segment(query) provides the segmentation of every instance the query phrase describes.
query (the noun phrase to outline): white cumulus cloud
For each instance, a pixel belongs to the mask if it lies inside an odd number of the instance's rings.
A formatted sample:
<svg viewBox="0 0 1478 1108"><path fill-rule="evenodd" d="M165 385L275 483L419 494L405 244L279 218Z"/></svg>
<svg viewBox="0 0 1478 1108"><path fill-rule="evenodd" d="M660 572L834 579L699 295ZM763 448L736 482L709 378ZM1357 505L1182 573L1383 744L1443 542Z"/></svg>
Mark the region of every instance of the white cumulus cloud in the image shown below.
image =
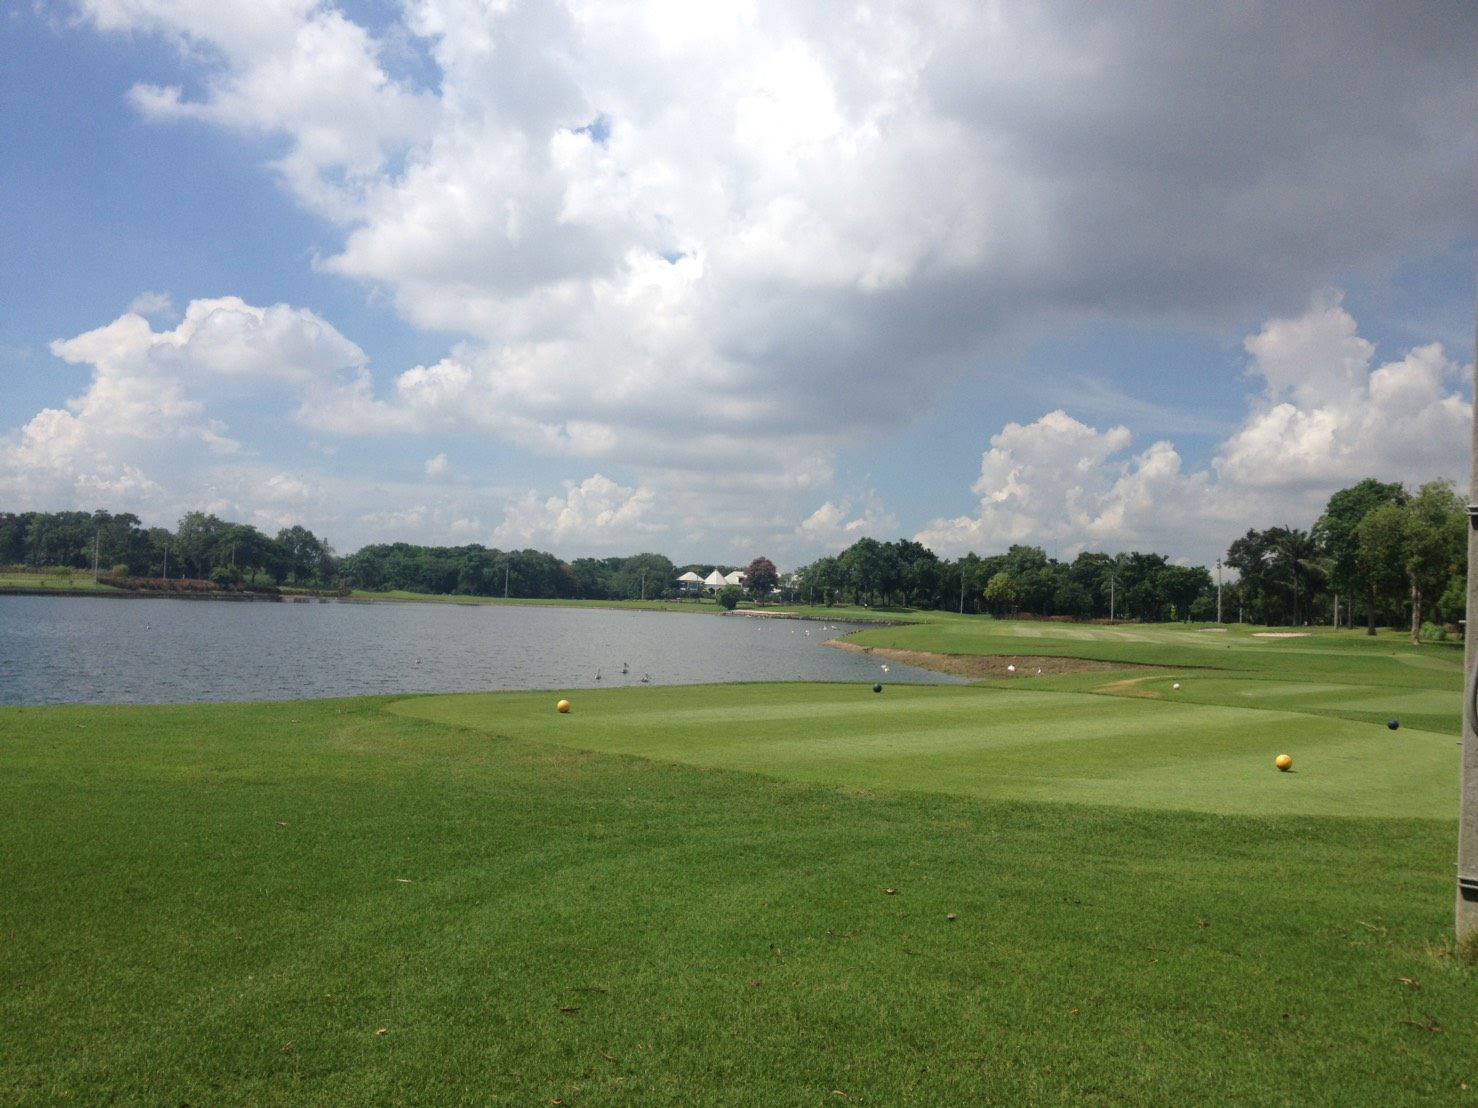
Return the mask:
<svg viewBox="0 0 1478 1108"><path fill-rule="evenodd" d="M930 522L917 538L941 551L997 550L1017 541L1060 546L1065 554L1086 548L1124 549L1136 546L1211 560L1246 527L1284 523L1308 527L1333 492L1368 476L1417 484L1440 477L1461 482L1467 468L1472 399L1463 390L1472 368L1459 366L1435 343L1414 348L1397 360L1375 365L1375 347L1361 336L1337 293L1322 295L1299 317L1271 320L1244 344L1251 359L1247 372L1263 386L1242 426L1218 446L1208 467L1187 470L1174 444L1162 440L1135 454L1127 427L1092 428L1058 409L1027 425L1012 423L990 438L973 491L981 498L974 514Z"/></svg>

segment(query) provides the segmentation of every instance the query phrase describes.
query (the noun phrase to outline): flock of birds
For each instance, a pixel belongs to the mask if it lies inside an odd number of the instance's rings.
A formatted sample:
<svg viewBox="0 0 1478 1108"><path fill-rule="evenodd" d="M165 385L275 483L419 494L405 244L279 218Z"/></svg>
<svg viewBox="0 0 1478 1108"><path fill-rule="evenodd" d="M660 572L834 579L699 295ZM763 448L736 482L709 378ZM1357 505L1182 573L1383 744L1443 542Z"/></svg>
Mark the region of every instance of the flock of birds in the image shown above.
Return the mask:
<svg viewBox="0 0 1478 1108"><path fill-rule="evenodd" d="M651 683L651 677L650 673L644 672L639 679L640 684L647 684ZM621 675L629 675L630 670L627 663L623 661L621 667ZM595 680L598 682L603 680L602 670L598 668L595 675Z"/></svg>

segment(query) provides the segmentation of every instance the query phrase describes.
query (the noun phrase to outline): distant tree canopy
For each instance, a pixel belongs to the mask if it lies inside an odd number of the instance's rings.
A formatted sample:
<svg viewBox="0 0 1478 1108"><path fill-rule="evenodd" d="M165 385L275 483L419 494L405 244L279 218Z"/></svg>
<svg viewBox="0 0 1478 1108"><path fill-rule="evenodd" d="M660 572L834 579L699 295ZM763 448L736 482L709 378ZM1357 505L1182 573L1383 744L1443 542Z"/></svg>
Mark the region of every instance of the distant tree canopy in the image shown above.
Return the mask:
<svg viewBox="0 0 1478 1108"><path fill-rule="evenodd" d="M269 534L201 511L187 513L173 530L143 527L136 515L100 511L0 513L0 564L88 567L122 567L129 576L203 579L218 582L490 596L619 600L677 596L679 573L731 573L733 566L675 563L658 553L566 561L534 549L504 551L476 544L452 547L380 542L341 557L324 541L299 524ZM1446 482L1432 482L1411 493L1402 486L1369 478L1336 493L1308 531L1284 524L1249 531L1231 543L1224 561L1238 576L1223 588L1222 607L1228 621L1293 624L1331 621L1337 598L1345 625L1358 610L1368 627L1408 623L1414 640L1428 622L1452 624L1463 614L1466 525L1463 503ZM1085 552L1061 562L1037 546L1013 544L1003 553L944 559L914 540L882 541L868 537L782 577L768 557L757 556L744 571L749 592L761 600L778 587L788 602L861 604L1073 619L1214 620L1217 614L1216 584L1206 567L1178 565L1162 554Z"/></svg>

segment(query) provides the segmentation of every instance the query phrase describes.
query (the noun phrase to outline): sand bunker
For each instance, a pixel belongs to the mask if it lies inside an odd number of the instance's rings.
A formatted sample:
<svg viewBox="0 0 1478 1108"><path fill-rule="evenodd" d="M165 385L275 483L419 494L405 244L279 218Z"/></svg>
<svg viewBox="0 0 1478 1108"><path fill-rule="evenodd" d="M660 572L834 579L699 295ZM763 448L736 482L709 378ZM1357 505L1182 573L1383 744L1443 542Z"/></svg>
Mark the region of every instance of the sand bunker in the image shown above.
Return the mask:
<svg viewBox="0 0 1478 1108"><path fill-rule="evenodd" d="M1252 637L1269 638L1276 638L1280 639L1285 638L1309 637L1310 633L1306 632L1258 632L1252 634Z"/></svg>

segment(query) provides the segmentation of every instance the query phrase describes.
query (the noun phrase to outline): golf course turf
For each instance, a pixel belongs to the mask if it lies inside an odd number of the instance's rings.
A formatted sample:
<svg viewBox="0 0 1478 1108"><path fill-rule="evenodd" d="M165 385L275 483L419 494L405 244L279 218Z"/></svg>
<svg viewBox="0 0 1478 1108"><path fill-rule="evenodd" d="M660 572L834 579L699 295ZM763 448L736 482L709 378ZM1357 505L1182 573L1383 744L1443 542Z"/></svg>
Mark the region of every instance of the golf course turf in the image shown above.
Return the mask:
<svg viewBox="0 0 1478 1108"><path fill-rule="evenodd" d="M1219 670L1183 629L1123 628L1080 640L985 620L869 630L862 639L926 650L1054 654L1067 641L1086 655L1182 668L1150 674L1079 673L970 686L742 685L578 691L562 716L551 692L133 708L0 709L0 1099L8 1103L946 1103L950 1102L1461 1104L1478 1084L1478 972L1450 944L1456 799L1456 652L1347 635L1271 641L1232 631Z"/></svg>

